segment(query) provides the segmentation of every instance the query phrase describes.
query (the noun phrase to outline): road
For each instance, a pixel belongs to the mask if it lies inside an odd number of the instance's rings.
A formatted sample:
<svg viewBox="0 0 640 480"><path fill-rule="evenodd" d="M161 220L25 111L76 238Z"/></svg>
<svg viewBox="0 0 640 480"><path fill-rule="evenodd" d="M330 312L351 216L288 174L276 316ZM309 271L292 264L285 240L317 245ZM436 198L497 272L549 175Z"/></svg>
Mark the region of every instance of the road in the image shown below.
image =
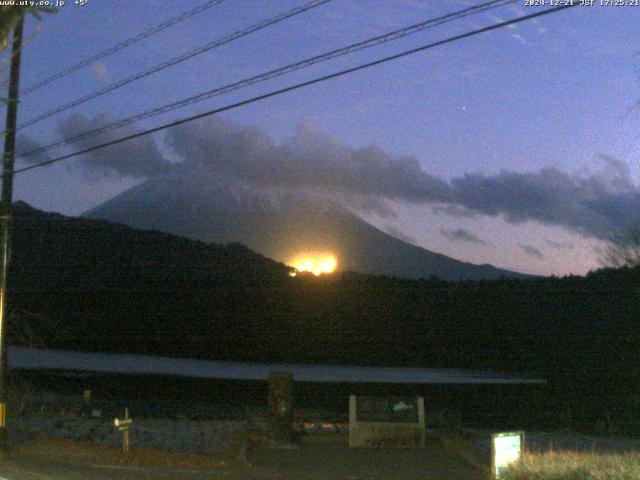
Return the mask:
<svg viewBox="0 0 640 480"><path fill-rule="evenodd" d="M100 480L123 479L137 480L150 479L166 479L187 480L198 479L251 480L393 480L400 478L410 480L473 480L487 477L461 459L434 446L423 449L350 449L343 445L306 445L300 448L287 450L260 449L251 453L252 466L243 468L205 469L184 469L102 464L63 458L9 457L0 463L0 480Z"/></svg>

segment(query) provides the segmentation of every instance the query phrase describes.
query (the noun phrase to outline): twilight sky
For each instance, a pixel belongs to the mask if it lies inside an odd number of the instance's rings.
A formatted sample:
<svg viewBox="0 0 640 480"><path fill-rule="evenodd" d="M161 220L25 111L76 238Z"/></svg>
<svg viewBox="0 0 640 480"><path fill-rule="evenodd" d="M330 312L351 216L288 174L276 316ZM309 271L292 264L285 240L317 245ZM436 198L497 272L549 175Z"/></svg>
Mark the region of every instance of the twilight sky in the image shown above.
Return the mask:
<svg viewBox="0 0 640 480"><path fill-rule="evenodd" d="M206 164L220 173L262 187L321 190L337 198L383 230L418 245L459 259L538 274L583 274L598 266L597 248L611 231L640 221L640 147L639 70L639 7L579 7L458 42L222 114L219 118L202 121L53 166L17 175L14 196L42 209L76 215L149 178L210 154L211 149L222 153ZM475 0L337 0L202 55L19 131L22 149L49 142L360 40L482 2ZM302 4L303 0L229 0L22 98L19 123L232 32ZM27 19L21 83L22 88L191 8L202 2L91 0L82 8L68 0L56 15ZM149 119L101 138L112 138L215 107L536 10L522 2L456 21L402 39ZM0 55L0 74L6 83L9 53ZM73 151L61 148L51 155Z"/></svg>

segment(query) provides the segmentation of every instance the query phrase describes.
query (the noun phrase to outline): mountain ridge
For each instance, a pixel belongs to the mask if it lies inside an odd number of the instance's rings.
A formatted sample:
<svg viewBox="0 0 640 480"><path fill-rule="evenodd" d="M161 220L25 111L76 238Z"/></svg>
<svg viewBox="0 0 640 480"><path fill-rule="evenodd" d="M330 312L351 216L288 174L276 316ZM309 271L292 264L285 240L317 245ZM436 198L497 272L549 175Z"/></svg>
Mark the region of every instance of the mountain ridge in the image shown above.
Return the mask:
<svg viewBox="0 0 640 480"><path fill-rule="evenodd" d="M136 228L158 230L203 241L220 243L239 242L267 257L286 263L298 253L313 251L330 251L338 256L339 269L377 275L388 275L414 279L435 276L447 280L488 280L502 277L529 278L534 276L503 269L487 264L480 265L461 261L411 244L387 234L338 204L323 197L299 193L259 191L236 183L213 181L205 175L200 178L189 175L157 177L132 188L81 215L87 218L96 218L122 223Z"/></svg>

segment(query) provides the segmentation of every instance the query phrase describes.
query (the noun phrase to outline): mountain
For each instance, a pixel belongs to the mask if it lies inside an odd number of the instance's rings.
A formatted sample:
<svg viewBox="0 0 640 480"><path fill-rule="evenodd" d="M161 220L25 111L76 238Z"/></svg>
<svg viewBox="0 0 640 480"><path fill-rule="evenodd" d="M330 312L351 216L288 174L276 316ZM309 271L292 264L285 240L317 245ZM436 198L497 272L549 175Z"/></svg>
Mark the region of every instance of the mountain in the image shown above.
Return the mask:
<svg viewBox="0 0 640 480"><path fill-rule="evenodd" d="M460 261L407 243L381 231L339 205L308 194L298 194L266 192L211 179L209 175L197 175L182 174L161 177L149 180L123 193L87 212L82 216L119 222L139 229L153 229L208 242L226 243L239 242L268 257L288 264L297 254L312 252L329 252L336 256L339 270L412 278L426 278L434 275L447 280L475 280L505 277L526 277L526 275L486 265L477 265Z"/></svg>

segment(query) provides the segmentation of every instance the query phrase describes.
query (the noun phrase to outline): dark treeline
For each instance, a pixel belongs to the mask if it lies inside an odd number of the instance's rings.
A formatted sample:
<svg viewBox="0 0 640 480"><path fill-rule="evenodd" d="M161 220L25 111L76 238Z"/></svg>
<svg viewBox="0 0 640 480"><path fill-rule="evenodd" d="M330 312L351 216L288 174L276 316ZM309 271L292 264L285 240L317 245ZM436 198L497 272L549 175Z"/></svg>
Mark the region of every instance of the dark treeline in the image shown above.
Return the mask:
<svg viewBox="0 0 640 480"><path fill-rule="evenodd" d="M210 245L157 232L143 232L105 222L46 214L19 204L16 209L10 300L16 324L23 318L37 319L31 330L51 348L124 352L232 360L453 367L545 374L557 384L565 385L570 398L595 396L608 412L624 397L624 404L637 405L638 353L640 349L640 269L601 270L584 277L513 279L478 282L444 282L435 278L418 281L347 273L318 277L307 275L289 276L289 268L254 253L240 245Z"/></svg>

